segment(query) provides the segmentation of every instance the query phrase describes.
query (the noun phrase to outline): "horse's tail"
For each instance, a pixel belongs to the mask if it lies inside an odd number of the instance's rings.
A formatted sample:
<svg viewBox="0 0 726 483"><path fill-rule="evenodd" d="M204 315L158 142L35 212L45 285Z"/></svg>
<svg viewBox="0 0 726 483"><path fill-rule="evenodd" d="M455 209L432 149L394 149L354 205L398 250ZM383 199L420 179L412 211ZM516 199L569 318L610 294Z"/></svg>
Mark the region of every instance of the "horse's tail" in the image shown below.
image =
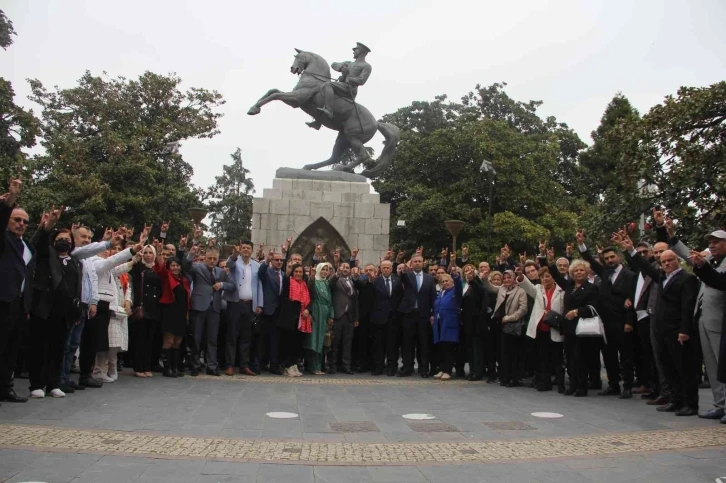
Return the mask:
<svg viewBox="0 0 726 483"><path fill-rule="evenodd" d="M398 127L392 124L383 122L378 122L378 129L383 135L385 139L383 151L379 157L377 163L372 169L364 170L361 174L369 178L377 177L387 168L392 164L397 145L400 139L400 131Z"/></svg>

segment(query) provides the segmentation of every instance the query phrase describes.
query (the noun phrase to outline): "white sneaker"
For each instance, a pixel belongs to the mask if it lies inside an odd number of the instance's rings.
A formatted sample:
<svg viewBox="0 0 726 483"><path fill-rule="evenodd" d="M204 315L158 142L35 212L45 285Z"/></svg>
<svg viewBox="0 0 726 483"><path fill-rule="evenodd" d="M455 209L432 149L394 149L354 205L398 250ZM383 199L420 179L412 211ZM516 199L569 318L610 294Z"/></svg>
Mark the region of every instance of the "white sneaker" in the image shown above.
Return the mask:
<svg viewBox="0 0 726 483"><path fill-rule="evenodd" d="M439 378L442 380L447 380L451 379L451 376L449 374L445 373Z"/></svg>
<svg viewBox="0 0 726 483"><path fill-rule="evenodd" d="M303 375L301 371L300 373L299 367L296 365L292 366L293 369L296 377L300 377Z"/></svg>
<svg viewBox="0 0 726 483"><path fill-rule="evenodd" d="M111 378L104 374L99 374L94 376L94 380L95 379L100 382L105 383L113 383L114 379Z"/></svg>
<svg viewBox="0 0 726 483"><path fill-rule="evenodd" d="M283 371L283 376L291 377L295 377L295 375L291 372L290 368L285 368Z"/></svg>
<svg viewBox="0 0 726 483"><path fill-rule="evenodd" d="M55 398L61 398L65 397L66 394L61 390L57 388L52 390L51 389L50 395Z"/></svg>
<svg viewBox="0 0 726 483"><path fill-rule="evenodd" d="M30 392L30 398L38 398L38 399L46 397L45 396L45 392L41 389L37 389Z"/></svg>
<svg viewBox="0 0 726 483"><path fill-rule="evenodd" d="M114 372L109 371L109 372L107 375L108 377L114 381L118 380L118 372L114 371Z"/></svg>
<svg viewBox="0 0 726 483"><path fill-rule="evenodd" d="M441 372L440 372L435 375L434 376L435 379L440 379L443 375L445 373Z"/></svg>

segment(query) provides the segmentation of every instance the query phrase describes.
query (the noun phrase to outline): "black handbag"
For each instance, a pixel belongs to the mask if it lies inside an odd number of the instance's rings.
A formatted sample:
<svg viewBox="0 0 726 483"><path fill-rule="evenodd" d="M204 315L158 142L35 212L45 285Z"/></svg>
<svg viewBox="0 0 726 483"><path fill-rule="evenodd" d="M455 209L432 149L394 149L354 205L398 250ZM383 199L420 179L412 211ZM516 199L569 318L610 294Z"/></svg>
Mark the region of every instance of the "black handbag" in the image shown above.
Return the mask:
<svg viewBox="0 0 726 483"><path fill-rule="evenodd" d="M556 330L561 331L563 321L563 317L560 313L553 311L548 311L545 315L542 322L546 324L551 328Z"/></svg>
<svg viewBox="0 0 726 483"><path fill-rule="evenodd" d="M524 335L525 323L524 318L519 320L506 323L502 323L502 333L512 336L520 337Z"/></svg>

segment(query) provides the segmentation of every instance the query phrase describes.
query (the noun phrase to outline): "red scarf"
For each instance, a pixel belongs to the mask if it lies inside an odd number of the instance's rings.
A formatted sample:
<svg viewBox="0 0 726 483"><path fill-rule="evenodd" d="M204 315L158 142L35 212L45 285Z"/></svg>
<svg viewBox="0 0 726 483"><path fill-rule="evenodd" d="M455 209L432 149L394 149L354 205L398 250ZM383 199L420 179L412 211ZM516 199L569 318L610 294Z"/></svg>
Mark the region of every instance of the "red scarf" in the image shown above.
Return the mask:
<svg viewBox="0 0 726 483"><path fill-rule="evenodd" d="M301 304L301 313L305 310L310 303L310 297L307 285L303 280L299 281L291 277L290 278L290 300L302 303Z"/></svg>

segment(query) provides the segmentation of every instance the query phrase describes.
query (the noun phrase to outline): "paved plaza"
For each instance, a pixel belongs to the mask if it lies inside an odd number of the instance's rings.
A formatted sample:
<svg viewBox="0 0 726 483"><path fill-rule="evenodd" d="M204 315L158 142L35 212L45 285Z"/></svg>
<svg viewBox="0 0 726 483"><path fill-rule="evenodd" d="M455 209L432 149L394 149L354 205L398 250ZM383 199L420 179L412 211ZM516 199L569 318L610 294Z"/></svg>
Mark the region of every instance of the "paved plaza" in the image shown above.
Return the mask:
<svg viewBox="0 0 726 483"><path fill-rule="evenodd" d="M283 377L201 377L136 379L126 370L116 383L55 399L32 400L25 404L3 403L0 409L0 482L296 482L546 482L713 482L726 475L726 426L692 417L684 418L658 413L639 399L625 400L609 397L571 398L553 392L541 393L525 388L503 388L496 384L364 376ZM289 418L277 419L267 415L272 412L291 413ZM18 394L27 394L26 381L19 381ZM563 417L541 418L536 413L556 413ZM710 391L701 390L702 402L710 400ZM406 419L413 414L426 419Z"/></svg>

